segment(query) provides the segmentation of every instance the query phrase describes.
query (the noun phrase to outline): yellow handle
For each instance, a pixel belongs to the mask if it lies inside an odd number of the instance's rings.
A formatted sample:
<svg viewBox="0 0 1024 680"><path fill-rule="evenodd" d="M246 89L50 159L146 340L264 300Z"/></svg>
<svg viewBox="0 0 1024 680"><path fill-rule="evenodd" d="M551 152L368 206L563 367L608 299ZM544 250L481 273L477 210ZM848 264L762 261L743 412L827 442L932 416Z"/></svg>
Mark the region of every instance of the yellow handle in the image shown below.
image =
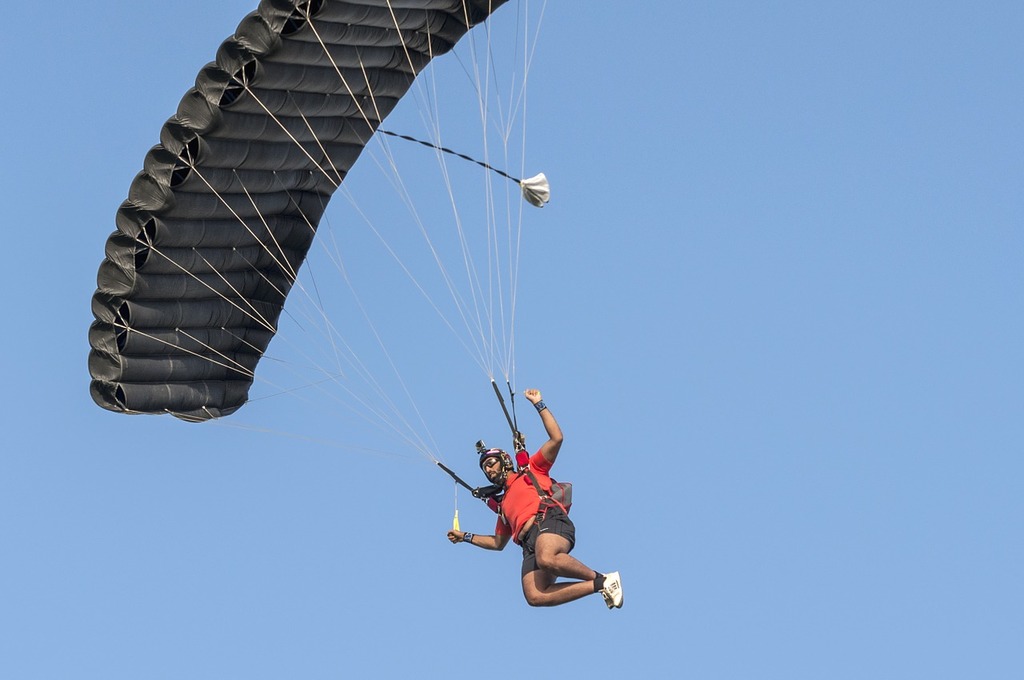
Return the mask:
<svg viewBox="0 0 1024 680"><path fill-rule="evenodd" d="M458 515L458 511L456 508L453 521L453 530L458 531L460 531L459 519Z"/></svg>

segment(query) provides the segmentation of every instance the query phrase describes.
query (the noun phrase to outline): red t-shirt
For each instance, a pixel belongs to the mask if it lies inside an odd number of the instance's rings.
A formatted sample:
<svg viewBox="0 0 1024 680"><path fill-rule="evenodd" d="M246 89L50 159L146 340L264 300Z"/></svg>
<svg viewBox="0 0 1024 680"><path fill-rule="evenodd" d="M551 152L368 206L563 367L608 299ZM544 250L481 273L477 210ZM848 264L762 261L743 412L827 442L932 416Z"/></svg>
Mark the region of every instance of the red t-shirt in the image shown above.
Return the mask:
<svg viewBox="0 0 1024 680"><path fill-rule="evenodd" d="M540 497L528 476L524 473L510 475L506 483L506 490L501 505L501 511L496 524L495 534L516 537L528 520L538 512L540 504ZM549 473L552 465L539 451L529 459L529 467L543 490L550 491L552 483Z"/></svg>

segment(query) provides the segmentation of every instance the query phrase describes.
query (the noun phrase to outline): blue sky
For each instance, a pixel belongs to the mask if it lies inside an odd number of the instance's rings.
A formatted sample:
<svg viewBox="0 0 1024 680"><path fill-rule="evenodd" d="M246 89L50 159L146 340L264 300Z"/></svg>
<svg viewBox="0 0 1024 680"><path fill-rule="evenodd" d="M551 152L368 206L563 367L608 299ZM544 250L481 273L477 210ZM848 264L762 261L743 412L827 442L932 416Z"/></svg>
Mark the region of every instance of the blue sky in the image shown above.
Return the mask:
<svg viewBox="0 0 1024 680"><path fill-rule="evenodd" d="M530 609L522 599L516 549L495 555L446 542L456 492L426 458L365 430L313 386L287 396L258 383L255 401L224 422L195 426L164 417L130 417L103 412L88 397L89 300L115 210L178 100L255 1L173 3L30 4L4 42L4 203L7 207L5 440L0 468L0 676L14 678L337 678L361 675L465 678L502 672L554 675L556 667L587 677L804 678L1019 678L1023 635L1024 323L1024 59L1019 45L1024 13L1018 3L652 2L626 10L564 2L547 4L529 90L528 164L551 176L556 198L524 223L516 360L518 388L539 387L566 431L559 476L574 483L577 557L599 570L621 570L627 604L611 613L596 596L552 610ZM429 311L397 295L371 304L399 338L392 347L445 461L473 478L475 439L505 443L504 423L483 374L424 339ZM458 504L463 528L489 534L493 516L463 493ZM316 343L294 330L270 347L282 356ZM543 438L538 420L524 409L521 425L534 445ZM399 287L382 268L378 291ZM330 218L345 235L345 213Z"/></svg>

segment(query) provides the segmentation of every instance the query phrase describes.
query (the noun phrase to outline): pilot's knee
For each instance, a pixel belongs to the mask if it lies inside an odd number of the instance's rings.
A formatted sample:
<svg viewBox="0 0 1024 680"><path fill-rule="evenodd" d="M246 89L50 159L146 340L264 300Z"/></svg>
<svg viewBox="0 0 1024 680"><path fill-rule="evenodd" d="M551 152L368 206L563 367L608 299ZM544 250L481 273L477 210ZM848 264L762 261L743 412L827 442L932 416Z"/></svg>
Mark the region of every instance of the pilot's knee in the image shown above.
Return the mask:
<svg viewBox="0 0 1024 680"><path fill-rule="evenodd" d="M561 553L554 550L549 550L541 553L537 553L536 558L538 568L545 571L551 572L557 565L557 559Z"/></svg>
<svg viewBox="0 0 1024 680"><path fill-rule="evenodd" d="M545 599L542 593L534 590L524 591L524 595L527 602L531 607L540 607L545 605Z"/></svg>

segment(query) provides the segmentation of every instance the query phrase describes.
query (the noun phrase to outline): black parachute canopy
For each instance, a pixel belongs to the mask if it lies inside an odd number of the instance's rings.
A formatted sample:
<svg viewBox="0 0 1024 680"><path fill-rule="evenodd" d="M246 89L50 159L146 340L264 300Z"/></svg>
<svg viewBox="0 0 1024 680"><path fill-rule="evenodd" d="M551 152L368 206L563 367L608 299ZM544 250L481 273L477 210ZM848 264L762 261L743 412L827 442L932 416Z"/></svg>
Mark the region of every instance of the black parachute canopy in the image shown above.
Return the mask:
<svg viewBox="0 0 1024 680"><path fill-rule="evenodd" d="M102 408L125 413L169 413L187 420L207 420L232 413L246 402L257 364L275 332L284 301L307 254L328 201L377 128L433 57L450 51L458 39L507 0L263 0L219 48L215 61L203 68L160 134L160 143L151 149L116 216L117 230L109 237L92 304L95 321L89 330L91 395Z"/></svg>

